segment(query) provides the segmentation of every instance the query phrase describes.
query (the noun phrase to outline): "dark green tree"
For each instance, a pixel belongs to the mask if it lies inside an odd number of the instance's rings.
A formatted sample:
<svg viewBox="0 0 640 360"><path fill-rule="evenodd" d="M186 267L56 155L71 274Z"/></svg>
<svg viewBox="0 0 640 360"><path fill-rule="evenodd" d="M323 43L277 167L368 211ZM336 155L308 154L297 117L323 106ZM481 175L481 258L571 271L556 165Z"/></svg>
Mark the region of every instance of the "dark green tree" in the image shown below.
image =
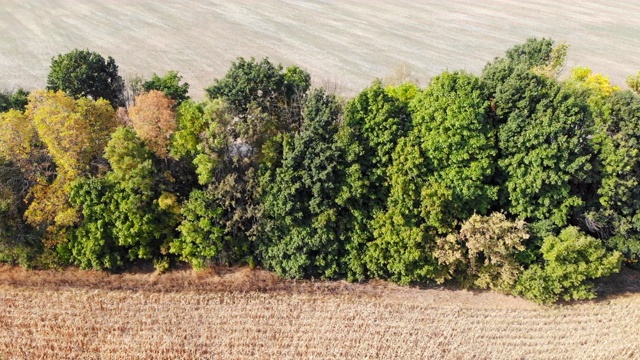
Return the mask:
<svg viewBox="0 0 640 360"><path fill-rule="evenodd" d="M114 221L112 207L115 207L113 196L114 186L109 181L99 178L87 178L79 181L75 184L71 193L70 200L73 205L80 209L83 219L80 225L70 233L68 243L59 245L58 250L67 259L84 269L115 270L123 266L126 260L126 251L124 247L119 246L114 234Z"/></svg>
<svg viewBox="0 0 640 360"><path fill-rule="evenodd" d="M109 101L113 107L124 106L123 95L123 80L118 74L118 67L112 57L105 59L98 53L87 50L80 50L76 49L68 53L59 55L52 59L50 70L47 79L47 90L60 90L77 99L81 97L90 97L96 100L103 98Z"/></svg>
<svg viewBox="0 0 640 360"><path fill-rule="evenodd" d="M593 139L598 155L598 163L601 175L601 183L597 193L598 203L595 210L587 215L587 221L588 229L605 240L609 247L621 252L631 264L637 264L640 257L640 97L627 90L626 92L615 92L609 97L605 99L600 114L596 119L595 132Z"/></svg>
<svg viewBox="0 0 640 360"><path fill-rule="evenodd" d="M312 277L327 278L335 278L344 276L346 272L344 261L346 234L343 230L341 207L335 202L341 185L344 180L338 165L343 155L335 141L341 109L335 98L326 94L321 89L313 91L304 106L304 119L300 133L285 140L283 144L281 165L269 169L262 177L262 183L264 187L264 211L261 232L261 254L264 265L281 275L294 278Z"/></svg>
<svg viewBox="0 0 640 360"><path fill-rule="evenodd" d="M28 102L29 92L19 87L16 91L4 91L0 92L0 112L5 112L11 109L19 110L20 111L24 111Z"/></svg>
<svg viewBox="0 0 640 360"><path fill-rule="evenodd" d="M501 188L501 208L513 215L532 223L535 234L540 229L552 231L573 222L578 223L585 205L585 199L593 196L594 188L591 172L593 168L592 150L590 144L592 118L584 96L572 86L564 86L549 76L549 70L562 67L566 50L562 45L554 49L552 40L529 39L525 44L519 45L507 51L505 56L487 65L483 71L482 79L491 97L495 120L499 125L499 149L500 153L499 168Z"/></svg>
<svg viewBox="0 0 640 360"><path fill-rule="evenodd" d="M305 71L295 66L284 69L281 64L275 65L265 58L258 62L252 57L249 61L239 57L231 66L226 75L221 79L216 79L213 85L205 90L210 99L222 98L226 100L235 114L240 117L247 117L258 111L272 117L272 121L278 129L283 129L299 126L300 120L300 107L301 101L310 86L310 75Z"/></svg>
<svg viewBox="0 0 640 360"><path fill-rule="evenodd" d="M188 92L189 88L189 84L185 82L181 84L182 78L176 71L170 70L162 77L161 77L154 73L150 80L144 82L143 87L144 91L158 90L162 92L176 102L176 106L189 99Z"/></svg>
<svg viewBox="0 0 640 360"><path fill-rule="evenodd" d="M562 227L579 218L587 197L593 192L591 173L593 165L591 142L592 119L583 97L575 91L552 80L519 68L496 90L495 101L496 111L501 123L499 130L499 145L501 156L499 163L503 181L502 208L522 219L532 222L546 221L554 226Z"/></svg>

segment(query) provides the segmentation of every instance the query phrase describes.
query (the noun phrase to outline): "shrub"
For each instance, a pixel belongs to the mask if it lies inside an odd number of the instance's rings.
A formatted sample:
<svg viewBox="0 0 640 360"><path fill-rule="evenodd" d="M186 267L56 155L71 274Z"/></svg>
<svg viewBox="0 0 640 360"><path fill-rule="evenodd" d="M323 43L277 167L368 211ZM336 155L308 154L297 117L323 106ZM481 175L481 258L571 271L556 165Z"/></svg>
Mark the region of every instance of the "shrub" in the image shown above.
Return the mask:
<svg viewBox="0 0 640 360"><path fill-rule="evenodd" d="M517 259L517 254L525 250L524 242L529 236L525 222L521 220L515 221L509 221L503 213L493 213L488 216L482 216L475 214L464 223L458 235L451 235L437 240L437 247L434 253L440 264L446 266L448 272L437 281L441 282L455 276L464 283L482 288L490 288L496 290L508 291L512 290L523 268Z"/></svg>
<svg viewBox="0 0 640 360"><path fill-rule="evenodd" d="M621 264L622 257L619 252L607 253L604 247L600 241L579 231L577 227L567 227L557 236L545 237L541 250L544 260L542 264L535 264L525 271L519 278L515 289L515 293L537 302L546 304L556 302L561 298L565 300L571 300L590 299L595 297L595 292L592 284L588 280L611 275L619 271Z"/></svg>

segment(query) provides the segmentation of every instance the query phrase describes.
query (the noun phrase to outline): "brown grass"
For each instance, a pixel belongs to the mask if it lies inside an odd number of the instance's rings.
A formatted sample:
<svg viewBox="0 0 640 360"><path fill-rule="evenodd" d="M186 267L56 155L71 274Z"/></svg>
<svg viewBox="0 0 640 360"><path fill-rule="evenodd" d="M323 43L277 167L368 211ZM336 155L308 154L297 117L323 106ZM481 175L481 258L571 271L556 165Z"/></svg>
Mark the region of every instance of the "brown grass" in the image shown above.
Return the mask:
<svg viewBox="0 0 640 360"><path fill-rule="evenodd" d="M599 285L604 294L600 301L550 307L540 307L524 300L489 292L459 291L441 288L421 289L404 288L382 282L361 285L338 282L284 281L263 270L225 269L196 274L187 269L176 270L164 275L140 272L115 275L74 270L62 272L36 272L0 266L0 358L23 359L75 358L82 359L322 358L387 359L501 359L632 359L640 357L640 297L637 293L639 276L636 272L626 272Z"/></svg>

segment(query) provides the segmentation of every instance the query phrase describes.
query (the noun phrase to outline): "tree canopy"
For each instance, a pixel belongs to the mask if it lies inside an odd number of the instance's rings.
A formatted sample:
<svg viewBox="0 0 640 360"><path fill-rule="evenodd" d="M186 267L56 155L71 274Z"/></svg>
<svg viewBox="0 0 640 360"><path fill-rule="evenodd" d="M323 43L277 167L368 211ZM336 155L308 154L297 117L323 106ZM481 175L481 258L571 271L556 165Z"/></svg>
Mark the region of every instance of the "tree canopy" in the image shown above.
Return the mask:
<svg viewBox="0 0 640 360"><path fill-rule="evenodd" d="M89 97L95 100L102 99L108 100L113 107L123 106L123 81L118 72L118 67L112 57L105 58L96 52L75 49L68 53L52 58L50 70L47 79L47 89L54 91L61 90L74 98Z"/></svg>
<svg viewBox="0 0 640 360"><path fill-rule="evenodd" d="M161 77L154 73L153 76L142 84L142 88L147 92L154 90L160 91L170 98L178 105L190 98L188 95L189 85L187 82L180 84L182 77L176 71L170 70L162 77Z"/></svg>
<svg viewBox="0 0 640 360"><path fill-rule="evenodd" d="M379 79L350 99L313 86L308 71L263 60L237 58L223 77L213 80L203 101L188 98L188 86L174 70L147 80L133 77L126 90L127 109L122 107L122 84L114 60L89 51L75 50L52 59L47 90L0 92L0 262L38 267L75 266L116 271L139 262L151 261L160 273L176 262L186 262L197 270L214 265L261 267L288 278L365 280L382 279L404 284L451 283L470 288L493 289L542 303L595 297L593 280L619 271L622 265L638 267L640 263L640 114L640 103L635 76L628 79L632 91L622 89L586 67L573 68L567 78L561 76L569 46L546 39L530 39L488 63L479 76L462 71L443 72L423 88L414 83L383 86Z"/></svg>

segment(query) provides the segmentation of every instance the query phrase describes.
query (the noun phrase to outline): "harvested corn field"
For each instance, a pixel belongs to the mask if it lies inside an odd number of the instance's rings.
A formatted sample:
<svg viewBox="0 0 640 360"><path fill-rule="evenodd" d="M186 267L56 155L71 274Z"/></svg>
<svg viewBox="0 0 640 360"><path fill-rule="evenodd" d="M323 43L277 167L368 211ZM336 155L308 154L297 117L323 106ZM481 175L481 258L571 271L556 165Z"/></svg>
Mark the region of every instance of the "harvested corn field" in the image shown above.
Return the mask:
<svg viewBox="0 0 640 360"><path fill-rule="evenodd" d="M71 270L62 273L48 272L27 272L20 269L0 268L0 358L13 359L75 358L80 359L274 358L278 359L295 358L413 359L424 358L455 359L631 359L640 357L640 295L627 293L636 290L638 274L626 272L599 289L608 293L600 301L550 307L540 307L524 300L488 292L455 291L447 289L411 289L380 282L358 285L341 282L325 283L283 281L266 272L241 269L225 273L192 274L190 270L177 270L165 275L139 274L112 275Z"/></svg>
<svg viewBox="0 0 640 360"><path fill-rule="evenodd" d="M138 73L148 77L154 72L164 74L168 69L178 70L191 85L191 94L201 98L204 86L209 86L215 77L221 77L237 56L269 57L276 62L303 67L311 73L318 84L351 95L369 84L376 78L407 73L424 85L429 79L445 70L465 69L477 74L487 62L530 37L548 37L571 44L567 67L582 65L610 76L616 84L622 85L626 76L637 73L640 54L640 3L634 0L560 1L467 0L443 1L382 1L378 0L278 1L249 0L231 1L114 1L48 0L3 0L0 17L3 39L0 43L0 89L18 87L43 88L52 57L76 48L87 49L114 57L123 76Z"/></svg>

